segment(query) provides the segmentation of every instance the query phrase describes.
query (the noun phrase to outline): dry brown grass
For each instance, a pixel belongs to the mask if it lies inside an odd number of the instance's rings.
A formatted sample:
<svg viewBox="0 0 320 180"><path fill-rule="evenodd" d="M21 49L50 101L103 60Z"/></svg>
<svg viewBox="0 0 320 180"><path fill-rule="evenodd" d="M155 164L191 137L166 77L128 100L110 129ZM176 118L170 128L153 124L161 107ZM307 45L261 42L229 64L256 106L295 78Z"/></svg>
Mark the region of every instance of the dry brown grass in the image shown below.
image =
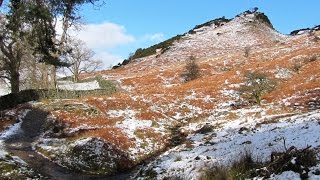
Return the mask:
<svg viewBox="0 0 320 180"><path fill-rule="evenodd" d="M248 72L257 71L265 72L269 77L274 77L274 71L278 68L286 68L293 71L292 78L282 80L276 79L278 84L273 91L263 96L263 99L269 102L277 102L284 98L296 95L303 98L293 100L302 104L310 100L311 96L304 96L304 94L316 88L320 88L320 60L309 61L311 59L299 59L300 57L311 56L320 52L319 46L315 44L305 45L306 36L300 36L288 42L278 43L276 48L273 43L265 44L261 45L262 49L257 48L253 48L248 58L243 58L243 49L223 52L223 50L213 57L202 58L198 61L201 77L189 82L183 83L179 75L183 72L184 61L170 61L170 58L166 59L158 58L156 64L151 64L152 58L148 56L145 61L138 61L131 63L124 67L113 70L107 70L97 73L93 73L85 75L81 78L85 78L99 74L109 76L111 80L116 80L121 79L121 84L125 86L131 86L135 88L131 91L127 91L123 89L109 97L90 97L80 100L98 109L103 114L96 117L90 117L79 114L74 114L62 111L54 112L60 120L71 125L71 127L78 127L83 124L113 127L116 122L122 121L124 117L112 118L106 113L111 110L121 110L130 109L136 111L136 120L150 120L165 119L167 116L172 117L178 113L185 115L191 112L191 109L180 107L181 104L186 103L201 108L203 113L190 119L191 122L197 122L201 121L210 115L210 112L220 103L233 99L222 96L221 90L226 89L236 89L235 87L231 87L230 84L238 84L244 82L244 74ZM91 130L81 134L85 136L98 136L116 144L120 139L120 146L124 149L130 147L132 142L118 128L102 128L104 129ZM150 137L156 141L159 135L152 129L139 129L135 132L142 137ZM277 110L271 109L266 113L270 115L292 112L291 108L283 109ZM190 95L191 90L196 91L198 99L189 100L184 98ZM171 83L176 85L172 87L165 87L163 78L172 79ZM160 113L149 110L154 105L161 107L163 112ZM226 118L230 120L238 119L237 115L231 113ZM302 63L297 72L292 69L297 62ZM213 98L214 102L206 102L202 99L207 96ZM257 118L262 117L258 114L251 114ZM272 123L272 120L270 120L261 123ZM168 105L175 104L174 108ZM147 100L146 102L142 100L142 97ZM133 96L138 97L134 101Z"/></svg>

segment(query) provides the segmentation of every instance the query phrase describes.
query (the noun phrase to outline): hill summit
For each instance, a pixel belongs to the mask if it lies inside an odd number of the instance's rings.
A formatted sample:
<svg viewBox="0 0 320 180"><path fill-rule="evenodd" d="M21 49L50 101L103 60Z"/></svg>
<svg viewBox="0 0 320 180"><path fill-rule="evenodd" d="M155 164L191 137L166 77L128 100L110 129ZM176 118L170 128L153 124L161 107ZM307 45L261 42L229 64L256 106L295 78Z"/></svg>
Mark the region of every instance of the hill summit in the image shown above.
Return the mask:
<svg viewBox="0 0 320 180"><path fill-rule="evenodd" d="M150 56L151 58L156 57L159 62L169 61L176 61L173 56L180 55L179 59L184 59L189 56L193 56L200 58L211 56L226 50L239 51L243 51L244 48L248 48L256 46L264 46L273 44L280 41L284 41L287 36L276 31L269 19L264 13L255 11L246 11L231 19L227 19L224 17L218 18L196 26L192 29L182 35L178 35L160 43L144 49L138 49L133 56L129 58L131 60L126 60L121 64L114 67L114 69L127 64L131 61L140 61Z"/></svg>

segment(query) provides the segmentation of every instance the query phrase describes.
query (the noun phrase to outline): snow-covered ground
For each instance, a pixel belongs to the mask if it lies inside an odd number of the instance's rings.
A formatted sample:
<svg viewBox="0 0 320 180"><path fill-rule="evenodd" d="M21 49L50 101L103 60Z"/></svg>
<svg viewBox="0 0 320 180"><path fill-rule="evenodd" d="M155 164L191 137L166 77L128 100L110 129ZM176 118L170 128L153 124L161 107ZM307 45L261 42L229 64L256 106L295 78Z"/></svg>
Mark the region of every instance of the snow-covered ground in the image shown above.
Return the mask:
<svg viewBox="0 0 320 180"><path fill-rule="evenodd" d="M82 90L84 91L85 90L91 90L100 89L100 87L98 81L94 80L96 81L81 83L74 83L70 81L59 81L58 88L62 90L80 90L78 91Z"/></svg>
<svg viewBox="0 0 320 180"><path fill-rule="evenodd" d="M287 148L294 146L299 149L305 148L308 146L315 148L320 148L320 110L297 115L289 114L284 114L276 116L265 115L262 109L257 108L251 109L234 111L233 113L237 114L238 118L234 120L223 118L218 118L214 115L207 120L206 125L213 127L213 131L204 134L198 133L193 133L188 136L188 141L193 143L188 146L184 144L173 149L167 152L153 162L149 164L149 168L151 168L158 173L157 179L161 179L165 177L180 177L183 179L199 179L204 170L213 166L228 165L239 157L243 153L248 151L252 153L253 157L265 161L269 160L271 153L276 151L283 152ZM272 176L271 179L300 179L298 174L291 172L285 172L281 174ZM199 124L191 124L184 129L187 131L196 129L195 126L199 128ZM244 115L255 113L260 115L259 119ZM320 179L320 176L309 174L311 179ZM286 146L284 148L284 140Z"/></svg>

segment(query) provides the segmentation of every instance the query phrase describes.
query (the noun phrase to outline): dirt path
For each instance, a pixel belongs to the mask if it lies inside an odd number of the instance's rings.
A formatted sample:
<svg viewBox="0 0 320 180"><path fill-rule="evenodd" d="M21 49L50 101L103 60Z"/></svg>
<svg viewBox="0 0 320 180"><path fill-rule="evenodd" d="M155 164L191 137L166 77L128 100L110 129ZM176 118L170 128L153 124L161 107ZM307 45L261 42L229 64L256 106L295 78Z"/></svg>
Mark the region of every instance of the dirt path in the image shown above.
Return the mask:
<svg viewBox="0 0 320 180"><path fill-rule="evenodd" d="M93 179L121 179L128 179L129 174L119 175L112 177L106 177L90 175L86 175L74 172L69 171L69 170L58 165L52 162L35 152L32 148L32 144L39 136L43 132L43 128L48 114L40 110L34 109L29 111L26 116L22 120L21 129L17 134L13 135L5 141L5 144L7 151L19 157L27 163L37 174L40 174L45 177L42 179L69 180L73 180L78 179L82 180Z"/></svg>

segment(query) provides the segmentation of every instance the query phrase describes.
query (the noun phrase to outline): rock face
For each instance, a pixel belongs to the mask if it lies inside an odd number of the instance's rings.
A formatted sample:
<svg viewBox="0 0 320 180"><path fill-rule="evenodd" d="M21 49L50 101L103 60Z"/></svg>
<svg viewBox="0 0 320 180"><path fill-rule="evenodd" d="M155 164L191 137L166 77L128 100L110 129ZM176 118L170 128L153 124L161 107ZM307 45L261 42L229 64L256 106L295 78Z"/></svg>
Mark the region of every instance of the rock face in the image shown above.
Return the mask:
<svg viewBox="0 0 320 180"><path fill-rule="evenodd" d="M75 142L70 145L63 156L61 157L61 161L60 163L64 166L68 167L70 169L91 174L107 175L111 175L117 172L126 170L132 167L132 163L128 159L125 153L117 149L107 142L98 138L87 138Z"/></svg>

